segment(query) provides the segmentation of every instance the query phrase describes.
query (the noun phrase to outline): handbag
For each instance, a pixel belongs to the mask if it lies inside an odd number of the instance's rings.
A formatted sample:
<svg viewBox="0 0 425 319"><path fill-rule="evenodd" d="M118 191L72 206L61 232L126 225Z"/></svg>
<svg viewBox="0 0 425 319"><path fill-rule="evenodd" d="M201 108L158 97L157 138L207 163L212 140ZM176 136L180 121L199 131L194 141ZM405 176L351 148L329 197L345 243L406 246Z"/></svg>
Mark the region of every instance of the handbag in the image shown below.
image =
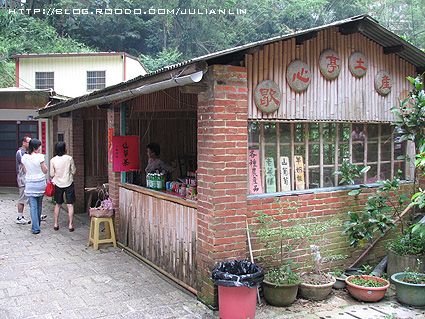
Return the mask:
<svg viewBox="0 0 425 319"><path fill-rule="evenodd" d="M50 179L47 183L45 191L45 195L49 197L53 197L55 193L55 186L51 180Z"/></svg>

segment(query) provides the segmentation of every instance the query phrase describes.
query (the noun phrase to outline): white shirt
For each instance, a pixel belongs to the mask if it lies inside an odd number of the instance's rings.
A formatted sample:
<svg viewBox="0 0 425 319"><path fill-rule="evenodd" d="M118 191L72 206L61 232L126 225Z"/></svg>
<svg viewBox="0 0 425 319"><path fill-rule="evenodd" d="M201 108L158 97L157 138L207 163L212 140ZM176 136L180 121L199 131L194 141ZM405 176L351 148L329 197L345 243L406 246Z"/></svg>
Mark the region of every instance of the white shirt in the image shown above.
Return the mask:
<svg viewBox="0 0 425 319"><path fill-rule="evenodd" d="M65 154L65 155L53 157L50 162L50 174L53 179L53 183L57 186L61 188L65 188L69 186L73 183L73 176L76 172L76 168L72 157Z"/></svg>

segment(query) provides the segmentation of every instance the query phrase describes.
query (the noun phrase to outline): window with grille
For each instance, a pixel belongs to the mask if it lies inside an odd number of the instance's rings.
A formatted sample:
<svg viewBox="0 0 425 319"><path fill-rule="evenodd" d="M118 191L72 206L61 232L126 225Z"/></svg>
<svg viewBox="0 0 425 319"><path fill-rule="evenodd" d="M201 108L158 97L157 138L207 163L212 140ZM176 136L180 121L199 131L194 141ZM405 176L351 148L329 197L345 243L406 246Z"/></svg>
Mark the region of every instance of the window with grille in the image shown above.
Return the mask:
<svg viewBox="0 0 425 319"><path fill-rule="evenodd" d="M106 71L87 71L87 90L89 91L94 90L101 89L105 88L105 82L106 84L105 77Z"/></svg>
<svg viewBox="0 0 425 319"><path fill-rule="evenodd" d="M254 160L256 167L256 182L261 189L255 188L257 193L265 193L329 187L338 186L342 176L333 173L339 171L344 160L360 166L368 165L371 169L361 178L356 180L356 184L373 183L381 180L397 178L405 179L407 170L406 161L402 155L406 155L406 142L400 142L399 137L394 131L395 127L389 124L335 123L294 123L272 122L249 122L249 152L248 156L249 164ZM250 190L254 189L252 185L253 181L251 176L250 181Z"/></svg>
<svg viewBox="0 0 425 319"><path fill-rule="evenodd" d="M35 75L35 88L38 89L54 89L54 72L36 72Z"/></svg>

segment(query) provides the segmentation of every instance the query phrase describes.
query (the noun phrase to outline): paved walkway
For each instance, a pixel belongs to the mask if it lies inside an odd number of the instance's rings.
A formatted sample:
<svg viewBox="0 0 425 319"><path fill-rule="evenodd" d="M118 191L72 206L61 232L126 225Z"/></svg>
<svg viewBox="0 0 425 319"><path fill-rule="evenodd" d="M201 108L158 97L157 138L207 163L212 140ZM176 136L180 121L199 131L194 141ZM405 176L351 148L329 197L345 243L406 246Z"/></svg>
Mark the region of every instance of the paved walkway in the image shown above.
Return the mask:
<svg viewBox="0 0 425 319"><path fill-rule="evenodd" d="M35 235L29 231L31 225L19 225L15 223L17 190L13 188L0 188L0 319L43 318L106 318L169 319L173 318L202 319L219 319L219 312L211 310L197 300L195 296L156 272L151 268L119 248L115 248L108 244L102 244L97 252L87 245L89 230L89 217L85 214L77 214L74 224L75 231L70 233L67 228L67 214L61 210L59 231L53 231L53 206L50 198L45 197L43 211L49 217L41 225L41 234ZM257 307L256 319L301 318L362 318L425 318L424 312L417 309L403 307L391 298L372 305L349 303L332 296L325 302L315 304L308 302L302 307L277 308L268 306ZM29 210L26 206L24 215L29 218Z"/></svg>

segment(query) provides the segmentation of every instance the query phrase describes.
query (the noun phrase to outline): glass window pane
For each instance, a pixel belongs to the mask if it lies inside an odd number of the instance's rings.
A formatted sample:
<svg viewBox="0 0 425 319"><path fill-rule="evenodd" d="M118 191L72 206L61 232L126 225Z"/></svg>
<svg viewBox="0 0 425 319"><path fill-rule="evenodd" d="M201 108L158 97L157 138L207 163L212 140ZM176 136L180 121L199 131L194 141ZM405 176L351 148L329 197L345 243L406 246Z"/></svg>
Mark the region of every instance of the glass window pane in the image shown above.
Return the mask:
<svg viewBox="0 0 425 319"><path fill-rule="evenodd" d="M260 137L261 126L260 123L252 123L252 122L248 124L248 136L249 142L248 140L249 149L259 149Z"/></svg>
<svg viewBox="0 0 425 319"><path fill-rule="evenodd" d="M317 168L309 168L309 183L308 188L319 188L320 186L320 170L317 166Z"/></svg>
<svg viewBox="0 0 425 319"><path fill-rule="evenodd" d="M276 123L264 123L264 133L265 143L276 143Z"/></svg>
<svg viewBox="0 0 425 319"><path fill-rule="evenodd" d="M320 140L320 138L319 123L310 123L309 126L309 142L319 142Z"/></svg>
<svg viewBox="0 0 425 319"><path fill-rule="evenodd" d="M365 174L367 174L367 183L374 183L378 181L379 179L377 175L377 164L368 165L370 166L370 167L369 171Z"/></svg>
<svg viewBox="0 0 425 319"><path fill-rule="evenodd" d="M0 127L0 132L16 132L16 124L1 124Z"/></svg>
<svg viewBox="0 0 425 319"><path fill-rule="evenodd" d="M391 163L384 163L386 164L381 164L381 180L391 179Z"/></svg>
<svg viewBox="0 0 425 319"><path fill-rule="evenodd" d="M365 140L364 125L355 123L354 125L353 123L353 130L351 134L352 138L353 152L353 164L361 164L364 162Z"/></svg>
<svg viewBox="0 0 425 319"><path fill-rule="evenodd" d="M301 142L305 142L305 132L306 134L305 124L303 123L295 123L294 126L294 130L295 130L294 134L295 134L294 138L294 142L296 143Z"/></svg>
<svg viewBox="0 0 425 319"><path fill-rule="evenodd" d="M322 126L323 138L324 142L333 142L335 141L336 131L335 133L336 128L336 124L334 123L323 123Z"/></svg>
<svg viewBox="0 0 425 319"><path fill-rule="evenodd" d="M390 161L391 159L391 149L393 141L392 140L392 132L393 128L391 125L387 124L382 124L381 127L381 161Z"/></svg>
<svg viewBox="0 0 425 319"><path fill-rule="evenodd" d="M324 144L323 147L323 161L324 165L330 165L335 163L335 145L333 144Z"/></svg>
<svg viewBox="0 0 425 319"><path fill-rule="evenodd" d="M291 124L287 123L280 123L279 127L280 141L281 144L284 143L290 144L291 140Z"/></svg>
<svg viewBox="0 0 425 319"><path fill-rule="evenodd" d="M378 160L378 152L379 130L379 125L377 124L371 124L366 126L367 129L365 134L367 135L367 162L377 162Z"/></svg>
<svg viewBox="0 0 425 319"><path fill-rule="evenodd" d="M14 133L0 133L0 139L3 140L11 140L15 141L16 137L16 133L12 132Z"/></svg>
<svg viewBox="0 0 425 319"><path fill-rule="evenodd" d="M327 168L324 168L324 176L323 187L331 187L336 186L338 185L334 185L334 168L329 167L325 167Z"/></svg>

